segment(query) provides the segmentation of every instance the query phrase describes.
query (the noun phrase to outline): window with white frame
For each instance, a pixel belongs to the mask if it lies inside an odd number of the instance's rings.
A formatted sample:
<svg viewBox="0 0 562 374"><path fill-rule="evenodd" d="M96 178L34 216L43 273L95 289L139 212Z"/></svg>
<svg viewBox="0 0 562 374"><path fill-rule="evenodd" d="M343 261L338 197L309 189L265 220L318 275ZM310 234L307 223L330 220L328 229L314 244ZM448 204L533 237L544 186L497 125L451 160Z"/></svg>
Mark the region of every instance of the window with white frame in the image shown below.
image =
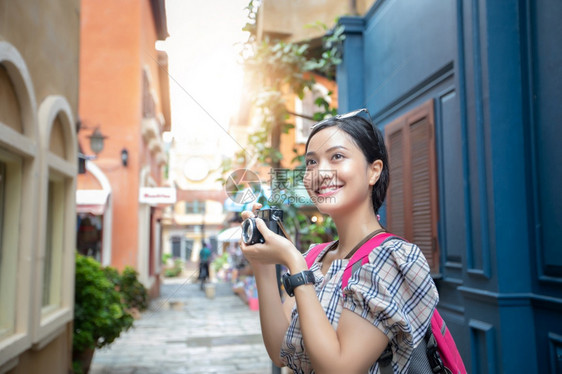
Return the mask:
<svg viewBox="0 0 562 374"><path fill-rule="evenodd" d="M70 106L64 97L53 95L45 98L39 108L38 115L41 145L41 168L39 190L40 217L39 222L40 243L37 261L35 267L37 275L34 280L35 290L34 299L39 308L33 311L33 344L45 344L53 338L52 332L72 320L72 272L76 242L75 232L76 218L73 201L75 197L76 150L72 116Z"/></svg>
<svg viewBox="0 0 562 374"><path fill-rule="evenodd" d="M42 314L47 314L52 311L58 309L61 305L61 292L62 288L61 281L64 240L64 182L63 178L51 175L48 185L47 218L46 237L43 276L42 309Z"/></svg>
<svg viewBox="0 0 562 374"><path fill-rule="evenodd" d="M320 84L316 83L312 88L312 90L306 89L302 100L297 97L295 103L295 113L308 117L313 117L314 113L318 112L322 109L315 104L317 98L323 98L327 101L330 102L329 92L327 88ZM296 116L295 123L295 139L296 143L306 143L312 127L316 122L316 121L306 118L300 116Z"/></svg>
<svg viewBox="0 0 562 374"><path fill-rule="evenodd" d="M11 44L0 40L0 95L3 99L0 112L0 372L6 363L18 362L18 355L32 347L43 347L51 341L64 334L73 317L73 280L75 237L75 189L77 166L77 142L71 106L64 97L56 95L45 97L37 110L31 77L23 58Z"/></svg>
<svg viewBox="0 0 562 374"><path fill-rule="evenodd" d="M21 195L21 168L22 164L21 159L0 149L0 306L0 339L13 334L15 330L16 306L17 271L19 232L18 226L19 218Z"/></svg>

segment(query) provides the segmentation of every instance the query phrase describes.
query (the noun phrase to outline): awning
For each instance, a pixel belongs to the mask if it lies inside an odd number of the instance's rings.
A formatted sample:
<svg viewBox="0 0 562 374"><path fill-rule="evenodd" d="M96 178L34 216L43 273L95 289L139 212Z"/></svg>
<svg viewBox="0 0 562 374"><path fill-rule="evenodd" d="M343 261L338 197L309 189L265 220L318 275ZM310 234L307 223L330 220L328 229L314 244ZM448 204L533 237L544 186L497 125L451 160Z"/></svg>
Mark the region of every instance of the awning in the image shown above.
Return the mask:
<svg viewBox="0 0 562 374"><path fill-rule="evenodd" d="M87 204L83 204L79 205L77 204L76 208L76 212L79 213L88 213L94 215L103 215L105 211L105 206L101 205Z"/></svg>
<svg viewBox="0 0 562 374"><path fill-rule="evenodd" d="M76 213L89 213L95 215L103 215L105 211L109 194L109 190L76 190Z"/></svg>
<svg viewBox="0 0 562 374"><path fill-rule="evenodd" d="M239 242L241 238L242 230L241 231L241 226L236 226L224 230L217 235L217 241L220 242Z"/></svg>

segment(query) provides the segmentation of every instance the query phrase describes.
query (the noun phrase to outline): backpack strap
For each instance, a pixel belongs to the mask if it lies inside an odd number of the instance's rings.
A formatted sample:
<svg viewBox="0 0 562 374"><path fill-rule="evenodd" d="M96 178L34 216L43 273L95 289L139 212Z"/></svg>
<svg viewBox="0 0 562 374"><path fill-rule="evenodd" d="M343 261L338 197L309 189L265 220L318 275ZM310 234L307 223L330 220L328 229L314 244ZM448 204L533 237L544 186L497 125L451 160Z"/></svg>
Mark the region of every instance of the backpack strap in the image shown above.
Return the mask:
<svg viewBox="0 0 562 374"><path fill-rule="evenodd" d="M330 245L334 242L332 241L333 242L321 243L317 245L316 245L310 249L305 257L306 262L309 269L315 261L320 253L329 245Z"/></svg>
<svg viewBox="0 0 562 374"><path fill-rule="evenodd" d="M391 364L393 355L390 343L389 343L377 361L379 364L379 370L380 374L393 374L394 372Z"/></svg>
<svg viewBox="0 0 562 374"><path fill-rule="evenodd" d="M443 363L439 354L439 348L430 324L425 334L422 342L412 351L410 367L408 371L410 373L426 373L428 372L436 374L453 374ZM377 361L379 365L380 374L393 374L393 369L391 364L393 355L390 343L383 352Z"/></svg>
<svg viewBox="0 0 562 374"><path fill-rule="evenodd" d="M441 359L438 349L438 345L435 337L432 330L431 324L428 329L424 338L427 344L426 350L426 354L433 373L451 374L448 370Z"/></svg>
<svg viewBox="0 0 562 374"><path fill-rule="evenodd" d="M391 238L400 238L390 233L383 233L376 235L360 247L353 255L349 261L344 271L342 278L342 290L347 286L348 282L352 275L354 273L363 265L368 261L368 257L371 252L375 248L379 247L382 243Z"/></svg>
<svg viewBox="0 0 562 374"><path fill-rule="evenodd" d="M467 373L462 359L452 336L444 321L440 315L437 309L435 309L431 319L431 329L438 348L438 353L440 360L445 368L450 372L465 374Z"/></svg>

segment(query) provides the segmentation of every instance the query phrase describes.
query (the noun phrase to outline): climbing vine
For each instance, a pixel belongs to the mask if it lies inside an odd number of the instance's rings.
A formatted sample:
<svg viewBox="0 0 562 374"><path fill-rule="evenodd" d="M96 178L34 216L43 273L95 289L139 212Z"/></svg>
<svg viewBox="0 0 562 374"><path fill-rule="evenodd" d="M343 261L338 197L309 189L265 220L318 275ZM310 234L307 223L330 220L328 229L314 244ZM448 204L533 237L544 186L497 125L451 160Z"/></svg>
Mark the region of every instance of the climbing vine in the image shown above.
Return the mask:
<svg viewBox="0 0 562 374"><path fill-rule="evenodd" d="M241 54L250 87L257 87L251 91L252 117L259 119L254 131L249 133L245 147L236 154L233 160L226 160L223 164L223 176L235 168L252 167L268 167L274 170L280 169L283 155L280 149L281 141L281 134L287 133L296 126L289 120L298 116L316 121L336 114L336 108L331 107L327 97L319 97L315 102L317 110L312 116L301 113L294 113L289 110L286 99L291 94L303 98L307 90L312 90L315 83L314 75L321 75L331 80L335 80L335 67L341 63L340 46L344 39L343 28L339 25L329 31L323 24L316 24L315 27L322 27L325 33L321 48L311 48L309 42L289 42L267 38L258 41L256 24L259 1L251 0L247 7L248 21L242 30L249 31L249 37L243 47ZM298 240L308 242L321 241L335 234L333 222L329 218L323 217L317 222L312 222L293 204L283 206L287 219L287 224ZM294 179L304 167L304 156L294 147L294 156L290 164L297 165L295 169L287 170L288 179L279 192L267 202L265 196L260 197L262 203L281 205L289 197L298 195L294 188L301 182ZM328 92L329 97L333 92Z"/></svg>

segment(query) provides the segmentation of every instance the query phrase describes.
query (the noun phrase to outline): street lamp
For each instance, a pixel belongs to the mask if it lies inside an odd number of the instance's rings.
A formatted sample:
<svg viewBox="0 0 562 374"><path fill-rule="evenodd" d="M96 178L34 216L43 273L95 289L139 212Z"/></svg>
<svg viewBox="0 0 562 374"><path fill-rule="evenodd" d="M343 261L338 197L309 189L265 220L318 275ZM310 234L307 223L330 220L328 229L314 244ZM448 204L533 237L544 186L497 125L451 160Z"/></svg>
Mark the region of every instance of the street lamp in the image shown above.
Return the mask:
<svg viewBox="0 0 562 374"><path fill-rule="evenodd" d="M90 147L92 151L96 154L96 156L103 150L104 146L104 140L108 137L104 135L103 135L99 129L99 126L97 126L91 135L87 137L90 139Z"/></svg>

